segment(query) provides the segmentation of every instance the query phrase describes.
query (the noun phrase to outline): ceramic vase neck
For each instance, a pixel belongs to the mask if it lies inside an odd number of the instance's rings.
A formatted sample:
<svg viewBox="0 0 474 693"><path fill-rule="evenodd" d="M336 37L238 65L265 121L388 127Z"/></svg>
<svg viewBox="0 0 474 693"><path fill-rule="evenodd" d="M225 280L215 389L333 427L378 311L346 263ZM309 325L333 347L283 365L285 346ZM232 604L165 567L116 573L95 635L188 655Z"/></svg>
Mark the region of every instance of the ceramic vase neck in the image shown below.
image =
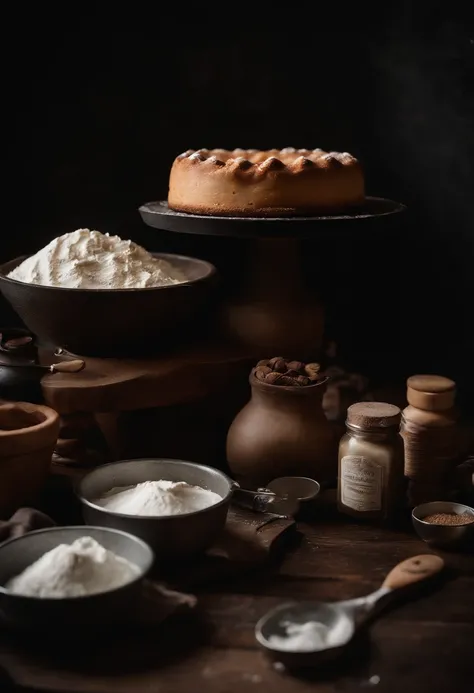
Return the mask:
<svg viewBox="0 0 474 693"><path fill-rule="evenodd" d="M271 385L259 382L251 375L250 382L252 389L252 400L257 404L267 407L276 408L290 412L303 412L307 410L311 411L313 416L319 409L323 414L322 405L322 401L326 385L326 381L314 385L299 387L289 387L277 385Z"/></svg>

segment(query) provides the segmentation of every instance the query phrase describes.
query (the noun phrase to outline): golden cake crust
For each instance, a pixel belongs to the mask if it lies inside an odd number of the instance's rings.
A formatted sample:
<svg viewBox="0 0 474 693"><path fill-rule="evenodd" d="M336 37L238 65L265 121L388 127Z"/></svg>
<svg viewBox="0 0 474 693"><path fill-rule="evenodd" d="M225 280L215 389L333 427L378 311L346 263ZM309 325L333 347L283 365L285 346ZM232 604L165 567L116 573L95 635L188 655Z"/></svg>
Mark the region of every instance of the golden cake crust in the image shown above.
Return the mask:
<svg viewBox="0 0 474 693"><path fill-rule="evenodd" d="M357 159L347 152L326 152L320 149L302 149L286 148L262 151L253 149L243 150L205 149L189 150L178 156L173 163L170 175L168 201L169 208L175 211L204 215L266 217L325 214L340 212L348 208L360 206L365 201L364 178L362 168Z"/></svg>

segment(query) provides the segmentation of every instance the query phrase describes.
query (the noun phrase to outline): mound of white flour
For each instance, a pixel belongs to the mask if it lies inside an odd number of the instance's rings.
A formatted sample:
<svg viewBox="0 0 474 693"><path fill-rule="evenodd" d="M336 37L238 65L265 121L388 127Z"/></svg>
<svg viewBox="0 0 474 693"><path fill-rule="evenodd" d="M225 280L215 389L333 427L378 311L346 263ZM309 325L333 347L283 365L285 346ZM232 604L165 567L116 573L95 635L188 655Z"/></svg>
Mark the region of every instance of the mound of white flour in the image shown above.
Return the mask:
<svg viewBox="0 0 474 693"><path fill-rule="evenodd" d="M138 577L140 571L136 565L106 549L91 537L85 536L75 540L71 545L61 544L43 555L20 574L9 581L6 586L11 593L19 595L44 598L62 598L84 596L107 591L121 586Z"/></svg>
<svg viewBox="0 0 474 693"><path fill-rule="evenodd" d="M155 258L143 248L129 240L87 229L80 229L56 238L34 255L28 258L8 274L9 278L23 282L47 286L83 289L107 289L148 288L180 283L188 280L181 270L164 260Z"/></svg>
<svg viewBox="0 0 474 693"><path fill-rule="evenodd" d="M132 515L153 516L177 515L198 511L214 505L222 500L221 496L209 490L196 486L190 485L185 482L175 482L164 480L147 481L131 487L113 488L104 496L93 502L113 512Z"/></svg>
<svg viewBox="0 0 474 693"><path fill-rule="evenodd" d="M329 628L326 624L315 621L308 621L304 623L295 623L287 622L283 624L286 632L284 636L273 634L268 639L270 644L281 651L292 652L307 652L316 651L339 646L347 641L350 634L347 621L341 618L333 628Z"/></svg>

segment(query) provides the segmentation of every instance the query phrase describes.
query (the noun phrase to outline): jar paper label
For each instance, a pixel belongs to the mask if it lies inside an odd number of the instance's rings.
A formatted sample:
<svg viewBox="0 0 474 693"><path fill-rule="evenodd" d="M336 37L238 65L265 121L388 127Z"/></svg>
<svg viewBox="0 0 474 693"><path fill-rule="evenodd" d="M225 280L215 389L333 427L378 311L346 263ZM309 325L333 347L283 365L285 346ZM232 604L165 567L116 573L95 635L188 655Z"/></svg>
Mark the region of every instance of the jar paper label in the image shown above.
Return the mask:
<svg viewBox="0 0 474 693"><path fill-rule="evenodd" d="M383 477L383 468L366 457L349 455L343 457L341 461L341 500L344 505L358 511L363 512L377 511L382 509Z"/></svg>

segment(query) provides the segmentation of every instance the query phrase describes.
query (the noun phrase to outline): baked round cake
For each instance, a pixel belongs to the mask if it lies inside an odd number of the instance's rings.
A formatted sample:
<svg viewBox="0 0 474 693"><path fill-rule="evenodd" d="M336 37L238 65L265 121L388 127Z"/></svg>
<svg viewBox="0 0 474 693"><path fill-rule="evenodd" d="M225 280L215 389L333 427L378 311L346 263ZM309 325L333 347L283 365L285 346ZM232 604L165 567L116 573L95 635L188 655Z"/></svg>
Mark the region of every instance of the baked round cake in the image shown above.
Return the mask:
<svg viewBox="0 0 474 693"><path fill-rule="evenodd" d="M286 148L263 151L236 149L232 151L221 149L188 150L175 159L170 173L168 207L175 211L204 215L268 217L326 214L336 213L363 204L365 199L364 176L359 161L349 153L327 152L320 150Z"/></svg>

